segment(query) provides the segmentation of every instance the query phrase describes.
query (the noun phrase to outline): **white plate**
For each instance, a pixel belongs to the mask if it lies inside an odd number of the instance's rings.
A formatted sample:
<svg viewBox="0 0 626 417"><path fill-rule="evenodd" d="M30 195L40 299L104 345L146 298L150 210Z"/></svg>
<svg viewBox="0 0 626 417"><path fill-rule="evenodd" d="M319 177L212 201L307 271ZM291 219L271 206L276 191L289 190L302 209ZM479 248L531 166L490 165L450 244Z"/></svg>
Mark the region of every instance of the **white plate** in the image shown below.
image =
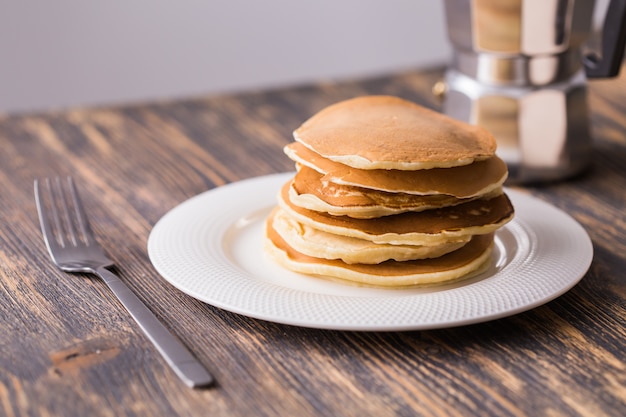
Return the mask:
<svg viewBox="0 0 626 417"><path fill-rule="evenodd" d="M572 218L560 210L533 197L511 189L506 190L516 210L516 218L496 233L496 248L488 271L472 279L444 286L409 289L383 289L353 286L290 272L267 259L262 248L264 219L275 204L278 190L294 173L285 173L249 179L211 190L187 200L167 213L152 229L148 242L149 256L156 270L170 283L187 294L211 305L250 317L292 325L330 329L380 331L429 329L465 325L504 317L537 307L565 293L581 279L589 268L593 255L592 243L585 230Z"/></svg>

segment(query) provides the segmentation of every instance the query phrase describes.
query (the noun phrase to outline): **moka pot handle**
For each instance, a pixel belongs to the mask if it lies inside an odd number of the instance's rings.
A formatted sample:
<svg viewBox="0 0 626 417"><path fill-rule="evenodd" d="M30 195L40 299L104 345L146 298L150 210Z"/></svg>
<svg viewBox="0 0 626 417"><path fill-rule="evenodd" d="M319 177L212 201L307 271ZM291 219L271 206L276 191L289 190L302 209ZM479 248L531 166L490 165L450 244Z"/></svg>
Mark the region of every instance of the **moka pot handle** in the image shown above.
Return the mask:
<svg viewBox="0 0 626 417"><path fill-rule="evenodd" d="M601 55L594 53L589 54L585 56L584 61L585 70L588 78L612 78L619 74L626 45L626 0L611 0L607 10L604 26L602 33L602 46Z"/></svg>

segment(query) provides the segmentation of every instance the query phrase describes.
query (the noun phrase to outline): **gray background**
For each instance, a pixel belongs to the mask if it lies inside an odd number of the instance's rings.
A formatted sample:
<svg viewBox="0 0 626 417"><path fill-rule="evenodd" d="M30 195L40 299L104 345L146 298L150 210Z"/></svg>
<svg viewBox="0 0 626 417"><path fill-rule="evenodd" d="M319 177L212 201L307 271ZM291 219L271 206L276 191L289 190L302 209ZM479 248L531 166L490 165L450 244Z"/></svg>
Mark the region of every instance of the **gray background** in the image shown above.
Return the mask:
<svg viewBox="0 0 626 417"><path fill-rule="evenodd" d="M252 88L268 88L322 80L362 77L444 63L448 58L450 49L444 31L443 7L441 1L425 0L125 0L0 0L0 112L12 113L80 105L108 104L229 92Z"/></svg>

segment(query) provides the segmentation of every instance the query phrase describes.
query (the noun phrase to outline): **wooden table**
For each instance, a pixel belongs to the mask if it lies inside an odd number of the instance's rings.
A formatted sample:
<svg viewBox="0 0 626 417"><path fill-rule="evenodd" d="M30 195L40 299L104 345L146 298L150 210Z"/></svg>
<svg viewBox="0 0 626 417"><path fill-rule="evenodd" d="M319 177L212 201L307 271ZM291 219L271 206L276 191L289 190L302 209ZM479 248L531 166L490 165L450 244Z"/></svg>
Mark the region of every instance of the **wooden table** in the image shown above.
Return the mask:
<svg viewBox="0 0 626 417"><path fill-rule="evenodd" d="M588 230L596 251L590 271L578 285L563 296L536 309L509 318L457 328L408 332L347 332L301 328L248 318L207 305L181 292L157 275L145 249L151 228L166 212L197 193L242 179L294 169L280 148L292 140L291 131L316 111L336 101L364 94L393 94L436 108L439 104L430 89L443 72L436 70L352 82L332 83L214 97L0 117L0 415L11 416L302 416L473 415L512 416L626 415L626 70L618 80L591 82L590 101L595 142L594 167L587 175L567 182L526 188L534 195L568 212ZM53 267L42 241L33 198L33 179L57 174L75 176L98 238L118 264L120 276L179 339L209 368L219 382L211 389L191 389L182 384L102 282L87 276L69 276Z"/></svg>

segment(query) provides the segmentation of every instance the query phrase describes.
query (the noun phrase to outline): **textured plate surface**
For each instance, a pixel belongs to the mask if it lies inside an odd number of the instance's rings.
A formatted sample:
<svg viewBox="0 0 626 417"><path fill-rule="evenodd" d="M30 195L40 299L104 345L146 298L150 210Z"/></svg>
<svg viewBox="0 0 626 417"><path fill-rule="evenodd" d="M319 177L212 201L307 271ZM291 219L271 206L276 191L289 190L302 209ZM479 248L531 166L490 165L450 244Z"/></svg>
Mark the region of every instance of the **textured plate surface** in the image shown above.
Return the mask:
<svg viewBox="0 0 626 417"><path fill-rule="evenodd" d="M330 329L378 331L432 329L476 323L512 315L541 305L561 295L573 287L586 274L593 256L592 244L585 230L572 218L560 210L536 198L511 189L506 190L516 210L515 219L496 233L496 246L489 270L479 276L453 284L433 287L405 289L383 289L354 286L286 271L266 257L263 250L264 219L276 203L277 191L294 173L287 173L254 178L223 186L195 196L171 210L155 225L148 238L148 252L154 267L168 282L189 295L209 304L229 311L264 320L300 326Z"/></svg>

